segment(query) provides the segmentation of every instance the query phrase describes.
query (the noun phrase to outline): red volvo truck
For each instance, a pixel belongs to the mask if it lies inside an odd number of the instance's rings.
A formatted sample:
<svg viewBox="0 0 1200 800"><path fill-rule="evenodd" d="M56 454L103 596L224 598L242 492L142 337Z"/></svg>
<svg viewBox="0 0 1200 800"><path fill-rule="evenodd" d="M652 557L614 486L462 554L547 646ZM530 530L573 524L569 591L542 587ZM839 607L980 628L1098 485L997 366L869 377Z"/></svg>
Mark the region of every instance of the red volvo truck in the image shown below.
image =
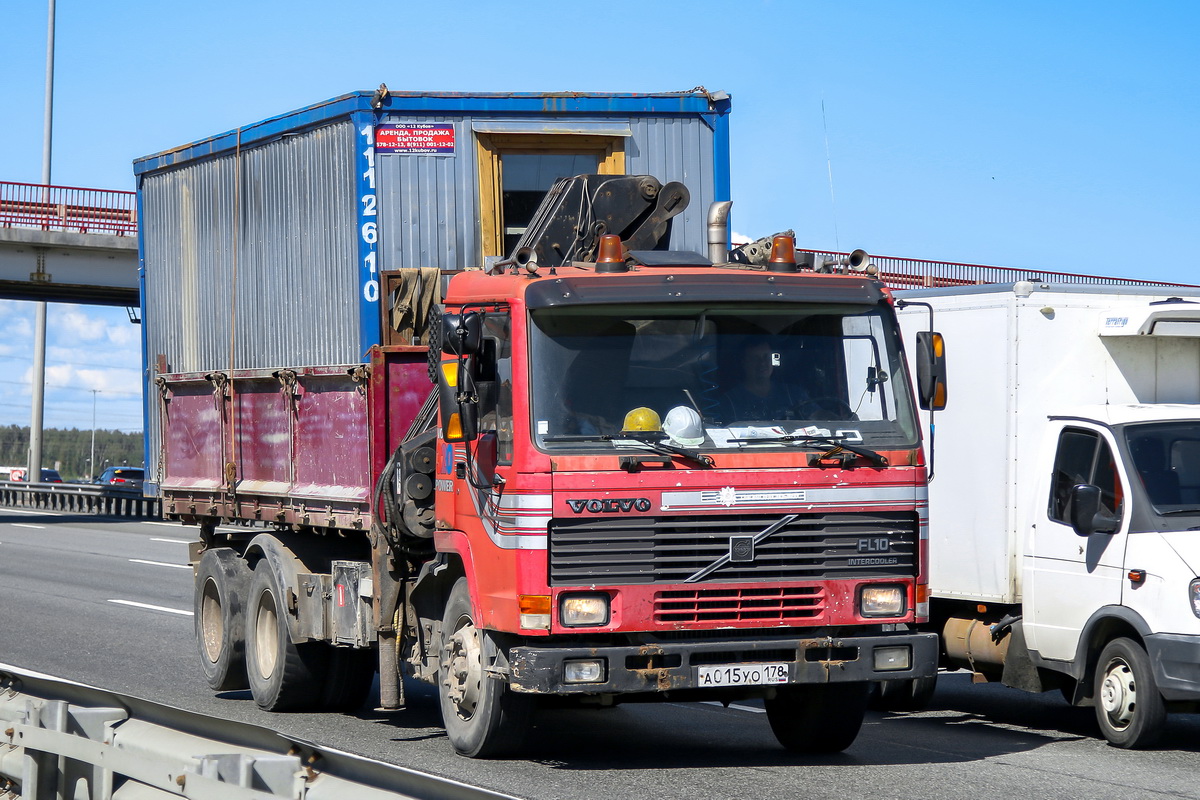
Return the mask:
<svg viewBox="0 0 1200 800"><path fill-rule="evenodd" d="M771 728L783 746L799 752L838 752L855 741L872 681L928 678L936 666L936 636L915 630L926 618L926 474L914 398L889 291L865 273L796 262L790 238L727 251L726 203L708 212L708 254L666 249L691 196L683 185L643 176L588 174L556 182L509 253L470 270L402 269L376 274L381 337L361 361L314 363L302 339L322 319L298 320L293 345L273 327L229 323L226 353L206 352L205 328L224 320L219 302L210 318L194 308L210 299L203 289L236 278L238 259L193 256L208 209L194 166L143 184L142 234L147 296L167 304L196 297L184 318L144 305L147 362L155 390L148 397L150 483L162 495L164 516L199 528L192 552L199 661L214 691L248 687L264 710L358 708L378 675L382 707L403 707L403 676L436 684L449 741L464 756L489 757L518 751L541 697L601 706L630 701L763 699ZM270 272L236 285L237 315L269 315L310 277L292 263L290 285L267 291ZM260 218L246 200L242 253L277 220ZM938 363L928 356L922 392L932 398ZM155 275L159 264L183 264L178 281ZM282 138L265 147L290 148L301 140Z"/></svg>

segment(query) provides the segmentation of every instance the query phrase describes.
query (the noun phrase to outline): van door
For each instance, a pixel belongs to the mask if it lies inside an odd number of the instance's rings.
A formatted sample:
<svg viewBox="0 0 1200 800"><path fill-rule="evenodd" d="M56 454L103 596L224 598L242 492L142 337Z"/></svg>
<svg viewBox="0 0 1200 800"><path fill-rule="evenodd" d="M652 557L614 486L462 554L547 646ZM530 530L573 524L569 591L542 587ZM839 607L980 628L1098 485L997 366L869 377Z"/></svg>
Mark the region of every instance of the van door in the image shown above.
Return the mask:
<svg viewBox="0 0 1200 800"><path fill-rule="evenodd" d="M1066 661L1074 660L1081 629L1097 608L1121 602L1124 570L1123 566L1128 520L1124 511L1127 481L1117 460L1110 430L1084 423L1072 422L1060 426L1051 471L1037 496L1045 504L1033 514L1024 557L1024 603L1025 631L1030 649L1038 651L1043 658ZM1119 518L1114 533L1098 532L1084 538L1076 534L1070 523L1072 487L1083 483L1100 487L1103 507Z"/></svg>

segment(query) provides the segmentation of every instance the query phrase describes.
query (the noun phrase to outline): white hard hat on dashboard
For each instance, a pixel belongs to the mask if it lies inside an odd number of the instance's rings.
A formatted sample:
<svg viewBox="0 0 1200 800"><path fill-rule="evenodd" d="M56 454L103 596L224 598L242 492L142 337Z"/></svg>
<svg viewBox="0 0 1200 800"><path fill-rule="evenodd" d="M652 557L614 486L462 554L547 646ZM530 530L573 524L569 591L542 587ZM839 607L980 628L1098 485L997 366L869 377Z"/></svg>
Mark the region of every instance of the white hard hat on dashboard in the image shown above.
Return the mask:
<svg viewBox="0 0 1200 800"><path fill-rule="evenodd" d="M702 444L705 436L702 419L698 412L693 408L681 405L673 408L669 411L663 423L662 428L670 440L683 446L692 447Z"/></svg>

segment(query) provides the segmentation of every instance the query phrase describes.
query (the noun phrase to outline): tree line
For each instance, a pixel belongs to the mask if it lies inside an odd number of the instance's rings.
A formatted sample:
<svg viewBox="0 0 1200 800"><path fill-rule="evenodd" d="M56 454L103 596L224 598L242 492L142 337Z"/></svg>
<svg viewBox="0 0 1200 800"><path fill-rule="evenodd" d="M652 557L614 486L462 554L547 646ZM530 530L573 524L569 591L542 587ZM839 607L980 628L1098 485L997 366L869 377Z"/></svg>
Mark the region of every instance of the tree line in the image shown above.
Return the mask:
<svg viewBox="0 0 1200 800"><path fill-rule="evenodd" d="M63 480L84 480L88 478L92 444L92 430L64 429L43 429L42 446L42 467L58 468ZM98 477L105 467L115 465L144 466L143 432L129 433L113 430L97 430L95 432L95 452L96 468L91 474ZM29 427L10 426L0 427L0 465L7 467L23 467L27 464L30 433Z"/></svg>

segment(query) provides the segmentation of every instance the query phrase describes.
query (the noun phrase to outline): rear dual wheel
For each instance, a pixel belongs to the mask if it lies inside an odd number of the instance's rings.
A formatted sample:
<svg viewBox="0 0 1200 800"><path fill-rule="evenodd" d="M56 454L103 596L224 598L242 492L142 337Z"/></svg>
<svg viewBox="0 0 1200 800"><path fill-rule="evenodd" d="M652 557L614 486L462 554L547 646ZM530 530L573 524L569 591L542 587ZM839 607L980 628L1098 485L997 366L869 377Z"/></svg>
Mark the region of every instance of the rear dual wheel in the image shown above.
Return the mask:
<svg viewBox="0 0 1200 800"><path fill-rule="evenodd" d="M321 710L352 711L362 706L372 686L376 663L375 650L335 647L325 642L293 642L289 632L284 601L284 590L268 561L263 559L254 570L248 595L246 626L246 671L250 690L258 706L269 711Z"/></svg>
<svg viewBox="0 0 1200 800"><path fill-rule="evenodd" d="M194 598L195 629L202 669L207 683L215 692L245 689L248 685L245 664L245 605L252 573L245 561L231 548L211 548L203 553L196 572Z"/></svg>
<svg viewBox="0 0 1200 800"><path fill-rule="evenodd" d="M297 644L291 641L287 623L283 588L265 558L255 567L249 595L247 623L247 670L250 688L257 705L267 711L289 711L313 707L320 691L327 667L327 651L321 644L313 642Z"/></svg>

